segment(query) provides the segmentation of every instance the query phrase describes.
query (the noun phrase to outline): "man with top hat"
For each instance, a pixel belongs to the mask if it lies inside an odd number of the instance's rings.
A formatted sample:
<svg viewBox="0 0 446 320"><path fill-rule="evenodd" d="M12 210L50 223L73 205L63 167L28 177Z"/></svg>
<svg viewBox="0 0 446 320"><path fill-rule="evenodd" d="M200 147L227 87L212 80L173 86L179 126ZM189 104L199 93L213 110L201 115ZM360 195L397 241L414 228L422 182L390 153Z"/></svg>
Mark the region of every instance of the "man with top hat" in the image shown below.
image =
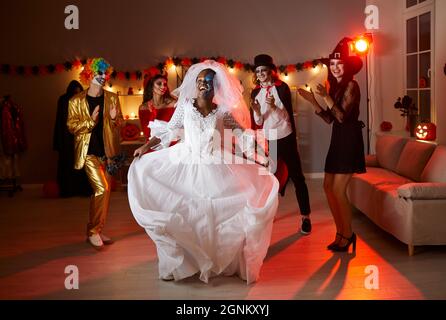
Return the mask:
<svg viewBox="0 0 446 320"><path fill-rule="evenodd" d="M310 234L312 229L310 215L311 211L308 190L302 170L300 157L297 146L296 135L296 131L293 114L290 87L284 82L279 80L277 76L277 69L273 61L272 57L266 54L260 54L255 57L254 62L256 86L251 93L251 107L253 111L253 117L257 126L261 126L265 137L269 145L269 149L276 148L277 152L277 157L283 161L286 165L288 170L289 176L295 187L295 192L302 217L301 234Z"/></svg>

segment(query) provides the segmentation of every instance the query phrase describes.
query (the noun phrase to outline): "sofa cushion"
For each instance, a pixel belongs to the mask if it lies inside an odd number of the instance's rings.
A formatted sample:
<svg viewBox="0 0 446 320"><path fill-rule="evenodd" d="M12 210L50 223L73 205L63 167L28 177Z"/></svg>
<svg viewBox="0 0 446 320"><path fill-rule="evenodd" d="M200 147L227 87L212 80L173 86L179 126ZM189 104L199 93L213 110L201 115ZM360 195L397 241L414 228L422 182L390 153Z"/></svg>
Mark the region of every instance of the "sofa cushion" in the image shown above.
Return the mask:
<svg viewBox="0 0 446 320"><path fill-rule="evenodd" d="M433 182L446 183L446 146L437 146L422 173L421 177L421 181L428 182Z"/></svg>
<svg viewBox="0 0 446 320"><path fill-rule="evenodd" d="M367 167L367 172L363 174L358 174L354 175L355 178L366 181L369 184L375 187L378 185L396 185L398 186L413 182L411 179L399 175L386 169L373 167Z"/></svg>
<svg viewBox="0 0 446 320"><path fill-rule="evenodd" d="M365 158L365 162L367 167L379 167L379 164L377 160L377 156L375 155L366 155Z"/></svg>
<svg viewBox="0 0 446 320"><path fill-rule="evenodd" d="M392 230L390 227L396 218L396 213L395 202L398 198L398 194L397 190L401 186L411 182L411 180L385 169L380 168L368 167L367 173L361 174L355 174L352 178L348 186L348 195L349 199L354 206L369 217L373 221L386 231Z"/></svg>
<svg viewBox="0 0 446 320"><path fill-rule="evenodd" d="M398 195L404 198L409 199L418 199L416 200L425 199L446 199L446 183L441 183L425 182L423 183L411 183L403 185L398 188Z"/></svg>
<svg viewBox="0 0 446 320"><path fill-rule="evenodd" d="M388 135L381 135L377 137L376 148L376 152L377 160L379 164L382 168L388 169L395 172L398 162L398 160L405 144L406 144L407 140L406 138Z"/></svg>
<svg viewBox="0 0 446 320"><path fill-rule="evenodd" d="M418 142L416 141L408 141L405 145L401 154L395 172L403 176L407 177L415 181L421 181L421 175L435 148L434 144Z"/></svg>

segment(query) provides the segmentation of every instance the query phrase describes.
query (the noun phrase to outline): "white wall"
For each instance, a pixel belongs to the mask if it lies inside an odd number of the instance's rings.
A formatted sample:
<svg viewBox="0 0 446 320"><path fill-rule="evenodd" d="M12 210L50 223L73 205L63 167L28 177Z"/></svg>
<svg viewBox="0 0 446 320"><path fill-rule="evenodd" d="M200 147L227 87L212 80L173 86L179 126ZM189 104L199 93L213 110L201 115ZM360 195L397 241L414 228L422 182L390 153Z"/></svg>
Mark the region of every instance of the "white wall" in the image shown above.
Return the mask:
<svg viewBox="0 0 446 320"><path fill-rule="evenodd" d="M367 0L367 5L376 5L379 10L379 30L373 30L374 36L373 50L370 56L370 99L372 130L372 138L376 137L373 135L379 131L379 127L382 121L390 121L393 125L393 131L404 130L405 124L404 119L400 116L400 112L393 107L398 97L404 96L404 83L403 72L404 74L403 52L404 40L402 36L403 32L403 19L402 10L403 2L400 0ZM371 146L374 152L374 139L373 138Z"/></svg>

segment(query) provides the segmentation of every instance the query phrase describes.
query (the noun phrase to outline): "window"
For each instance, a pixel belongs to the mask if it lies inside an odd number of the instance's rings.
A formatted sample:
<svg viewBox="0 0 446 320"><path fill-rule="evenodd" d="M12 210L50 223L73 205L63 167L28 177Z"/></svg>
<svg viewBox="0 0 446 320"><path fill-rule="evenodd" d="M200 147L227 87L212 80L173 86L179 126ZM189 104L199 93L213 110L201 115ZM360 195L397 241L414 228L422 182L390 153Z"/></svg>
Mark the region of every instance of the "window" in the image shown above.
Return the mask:
<svg viewBox="0 0 446 320"><path fill-rule="evenodd" d="M424 121L430 121L435 120L432 99L433 96L432 91L432 79L431 67L433 63L433 53L432 49L433 37L433 6L427 5L417 9L415 8L405 15L406 44L405 49L405 82L406 94L411 97L415 105L416 110L418 110L418 119ZM427 0L406 0L406 7L414 6Z"/></svg>
<svg viewBox="0 0 446 320"><path fill-rule="evenodd" d="M421 3L427 1L425 0L406 0L406 8L409 8Z"/></svg>

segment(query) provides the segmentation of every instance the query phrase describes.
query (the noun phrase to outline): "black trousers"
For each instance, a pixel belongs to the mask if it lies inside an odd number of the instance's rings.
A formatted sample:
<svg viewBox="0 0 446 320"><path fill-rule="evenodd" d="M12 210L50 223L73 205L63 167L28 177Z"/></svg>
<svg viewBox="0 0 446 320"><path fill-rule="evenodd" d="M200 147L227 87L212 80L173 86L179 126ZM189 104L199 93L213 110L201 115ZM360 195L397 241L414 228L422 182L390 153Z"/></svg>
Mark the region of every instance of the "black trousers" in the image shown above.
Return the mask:
<svg viewBox="0 0 446 320"><path fill-rule="evenodd" d="M293 183L295 188L296 198L298 202L300 210L302 215L309 215L311 212L308 189L305 180L302 170L301 162L297 146L296 138L293 133L287 136L287 137L273 141L268 141L270 146L270 151L274 143L277 143L277 157L283 161L287 165L289 178L291 179Z"/></svg>

